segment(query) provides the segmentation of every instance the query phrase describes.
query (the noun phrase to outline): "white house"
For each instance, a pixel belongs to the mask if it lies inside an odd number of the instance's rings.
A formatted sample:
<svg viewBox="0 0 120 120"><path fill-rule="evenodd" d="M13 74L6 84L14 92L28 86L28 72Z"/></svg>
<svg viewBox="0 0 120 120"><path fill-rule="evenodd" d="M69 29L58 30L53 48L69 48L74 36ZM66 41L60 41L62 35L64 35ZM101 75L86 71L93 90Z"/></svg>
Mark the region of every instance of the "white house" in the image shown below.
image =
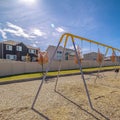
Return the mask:
<svg viewBox="0 0 120 120"><path fill-rule="evenodd" d="M73 59L75 55L75 51L71 49L66 48L64 52L63 59L64 60L69 60ZM62 56L64 48L61 46L59 46L57 51L54 57L54 60L61 60L62 58ZM50 45L49 45L46 51L47 51L49 59L51 59L56 48L56 46Z"/></svg>

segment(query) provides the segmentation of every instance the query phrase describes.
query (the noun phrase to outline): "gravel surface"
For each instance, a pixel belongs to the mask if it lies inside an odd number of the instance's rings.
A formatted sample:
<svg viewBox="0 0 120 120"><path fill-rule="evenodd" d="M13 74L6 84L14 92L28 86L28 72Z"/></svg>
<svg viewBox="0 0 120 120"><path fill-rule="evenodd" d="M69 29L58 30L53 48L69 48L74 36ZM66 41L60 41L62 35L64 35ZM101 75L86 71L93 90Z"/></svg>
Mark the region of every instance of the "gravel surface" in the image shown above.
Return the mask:
<svg viewBox="0 0 120 120"><path fill-rule="evenodd" d="M53 120L120 120L120 75L118 75L115 79L115 74L112 70L111 72L105 72L100 74L100 76L96 78L96 74L86 75L85 76L86 82L88 86L89 92L93 107L93 109L90 108L84 87L84 85L80 75L70 76L64 77L60 77L58 83L57 88L57 92L54 91L56 78L52 79L49 79L46 83L45 81L43 85L35 105L33 110L32 108L31 110L31 106L36 93L38 88L41 81L39 80L27 82L15 83L11 84L3 85L0 86L0 120L44 120L48 119Z"/></svg>

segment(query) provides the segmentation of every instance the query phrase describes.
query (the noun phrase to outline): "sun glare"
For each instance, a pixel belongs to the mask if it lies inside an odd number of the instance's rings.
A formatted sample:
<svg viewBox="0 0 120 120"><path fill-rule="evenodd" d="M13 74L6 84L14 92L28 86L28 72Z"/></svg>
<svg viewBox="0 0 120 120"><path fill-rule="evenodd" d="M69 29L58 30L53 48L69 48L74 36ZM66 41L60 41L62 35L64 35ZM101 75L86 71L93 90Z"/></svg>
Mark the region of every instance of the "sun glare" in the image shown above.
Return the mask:
<svg viewBox="0 0 120 120"><path fill-rule="evenodd" d="M27 5L31 5L35 4L37 0L19 0L20 2Z"/></svg>

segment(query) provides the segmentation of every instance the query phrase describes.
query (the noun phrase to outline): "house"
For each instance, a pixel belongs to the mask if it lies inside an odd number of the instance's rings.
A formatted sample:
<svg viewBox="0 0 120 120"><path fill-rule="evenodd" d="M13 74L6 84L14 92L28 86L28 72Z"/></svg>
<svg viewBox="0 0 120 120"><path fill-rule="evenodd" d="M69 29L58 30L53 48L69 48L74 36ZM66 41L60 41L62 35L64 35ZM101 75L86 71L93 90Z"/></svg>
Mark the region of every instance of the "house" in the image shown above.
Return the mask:
<svg viewBox="0 0 120 120"><path fill-rule="evenodd" d="M111 58L111 56L106 56L108 57L105 57L104 61L112 61ZM119 62L120 64L120 56L115 56L115 62Z"/></svg>
<svg viewBox="0 0 120 120"><path fill-rule="evenodd" d="M96 52L89 52L91 53L87 53L83 55L85 61L86 60L97 60L98 53ZM104 56L104 54L101 55Z"/></svg>
<svg viewBox="0 0 120 120"><path fill-rule="evenodd" d="M37 48L33 48L35 47L28 46L21 42L17 42L12 40L10 40L6 41L0 42L0 58L3 59L7 59L19 61L26 61L26 56L28 56L30 61L36 61L36 59L38 52L39 49Z"/></svg>
<svg viewBox="0 0 120 120"><path fill-rule="evenodd" d="M70 60L74 59L75 53L75 51L71 49L65 48L64 54L63 56L63 60ZM62 46L59 46L56 53L54 57L54 60L61 60L62 58L63 51L64 49ZM49 45L46 51L47 51L49 59L51 59L53 55L56 48L56 46L50 45Z"/></svg>

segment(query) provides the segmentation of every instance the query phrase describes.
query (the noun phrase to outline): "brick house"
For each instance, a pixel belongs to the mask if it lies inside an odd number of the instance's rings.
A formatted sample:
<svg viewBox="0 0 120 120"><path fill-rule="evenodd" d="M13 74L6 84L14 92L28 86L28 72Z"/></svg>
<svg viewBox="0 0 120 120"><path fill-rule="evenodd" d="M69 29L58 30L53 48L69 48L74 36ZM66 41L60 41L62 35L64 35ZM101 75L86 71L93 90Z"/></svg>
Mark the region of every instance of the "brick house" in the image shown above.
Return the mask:
<svg viewBox="0 0 120 120"><path fill-rule="evenodd" d="M35 47L28 46L21 42L17 42L12 40L10 40L6 41L0 42L0 58L3 59L7 59L19 61L26 61L26 56L28 55L30 59L28 60L32 61L36 61L37 56L39 49L37 48L33 48Z"/></svg>

